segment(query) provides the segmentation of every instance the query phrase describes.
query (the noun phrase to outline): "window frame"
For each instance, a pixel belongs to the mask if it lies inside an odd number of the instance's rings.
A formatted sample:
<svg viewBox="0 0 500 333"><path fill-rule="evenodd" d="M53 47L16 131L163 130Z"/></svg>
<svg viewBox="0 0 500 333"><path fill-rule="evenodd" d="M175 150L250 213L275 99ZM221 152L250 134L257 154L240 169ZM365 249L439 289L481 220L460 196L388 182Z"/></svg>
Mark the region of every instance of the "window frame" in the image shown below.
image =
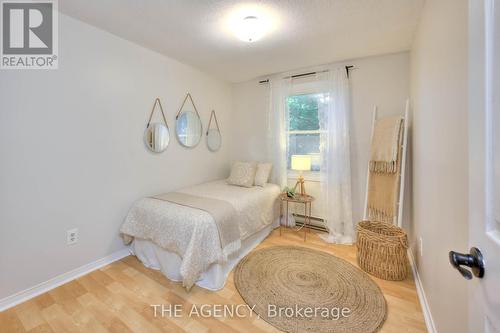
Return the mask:
<svg viewBox="0 0 500 333"><path fill-rule="evenodd" d="M294 96L306 95L325 94L325 92L321 89L317 89L313 82L305 82L307 83L300 84L298 88L292 89L286 97L286 103L288 103L288 98ZM289 143L289 139L290 135L295 134L316 134L320 135L328 132L320 129L316 130L289 130L289 115L288 104L286 107L287 116L286 117L286 127L285 132L287 140L287 159L289 158L288 153ZM303 178L308 181L320 182L320 177L321 171L312 171L308 171L302 172ZM287 179L294 179L299 177L301 173L297 171L291 170L287 165Z"/></svg>

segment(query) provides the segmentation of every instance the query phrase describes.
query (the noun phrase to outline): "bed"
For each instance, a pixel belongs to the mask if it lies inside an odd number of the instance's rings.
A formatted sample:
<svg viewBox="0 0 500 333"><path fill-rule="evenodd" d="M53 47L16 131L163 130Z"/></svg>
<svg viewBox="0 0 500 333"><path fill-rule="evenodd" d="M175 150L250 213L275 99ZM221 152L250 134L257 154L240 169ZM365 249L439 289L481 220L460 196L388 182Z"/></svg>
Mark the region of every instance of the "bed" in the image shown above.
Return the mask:
<svg viewBox="0 0 500 333"><path fill-rule="evenodd" d="M174 192L179 195L205 198L214 202L229 204L232 210L229 226L237 230L236 241L231 242L230 246L224 246L220 226L211 214L205 210L165 200L160 196L144 198L137 201L130 210L121 229L121 233L129 244L131 252L147 267L159 270L171 281L182 281L184 287L190 289L194 284L210 290L218 290L223 288L230 272L243 257L267 237L274 227L278 226L279 208L277 201L280 190L277 185L269 183L262 187L258 186L248 188L226 184L226 180L218 180L182 189Z"/></svg>

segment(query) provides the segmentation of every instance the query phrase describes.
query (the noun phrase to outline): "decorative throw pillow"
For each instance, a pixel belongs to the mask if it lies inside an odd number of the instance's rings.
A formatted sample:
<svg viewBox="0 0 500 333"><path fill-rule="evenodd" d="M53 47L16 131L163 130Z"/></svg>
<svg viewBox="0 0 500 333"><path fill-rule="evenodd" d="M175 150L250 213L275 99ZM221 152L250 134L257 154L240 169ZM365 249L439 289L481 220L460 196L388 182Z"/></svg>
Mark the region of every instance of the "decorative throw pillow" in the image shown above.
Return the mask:
<svg viewBox="0 0 500 333"><path fill-rule="evenodd" d="M255 175L257 168L256 163L252 162L234 162L232 166L230 175L227 181L228 184L246 187L252 187L254 183Z"/></svg>
<svg viewBox="0 0 500 333"><path fill-rule="evenodd" d="M261 186L264 187L267 183L269 179L272 168L272 163L259 163L257 166L257 170L256 172L254 184L257 186Z"/></svg>

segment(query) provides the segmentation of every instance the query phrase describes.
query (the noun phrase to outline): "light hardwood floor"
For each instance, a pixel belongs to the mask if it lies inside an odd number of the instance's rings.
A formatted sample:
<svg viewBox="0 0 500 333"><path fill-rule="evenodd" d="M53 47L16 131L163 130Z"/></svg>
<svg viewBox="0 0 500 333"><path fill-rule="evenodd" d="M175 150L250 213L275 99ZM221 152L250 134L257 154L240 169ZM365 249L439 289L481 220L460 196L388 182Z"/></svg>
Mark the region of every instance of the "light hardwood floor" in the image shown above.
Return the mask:
<svg viewBox="0 0 500 333"><path fill-rule="evenodd" d="M182 304L184 309L190 309L192 304L245 304L235 288L231 274L225 288L217 292L210 292L195 286L190 292L186 292L179 283L170 282L159 272L145 268L135 257L130 256L48 292L8 310L0 313L0 332L184 332L247 332L251 333L279 331L256 316L243 318L188 318L155 317L151 304ZM412 277L400 282L385 281L372 277L384 293L388 306L388 316L381 332L426 332L425 324ZM356 252L354 246L331 245L323 242L316 233L309 233L307 242L303 242L301 234L288 231L281 237L276 229L258 248L280 245L299 245L331 253L356 265Z"/></svg>

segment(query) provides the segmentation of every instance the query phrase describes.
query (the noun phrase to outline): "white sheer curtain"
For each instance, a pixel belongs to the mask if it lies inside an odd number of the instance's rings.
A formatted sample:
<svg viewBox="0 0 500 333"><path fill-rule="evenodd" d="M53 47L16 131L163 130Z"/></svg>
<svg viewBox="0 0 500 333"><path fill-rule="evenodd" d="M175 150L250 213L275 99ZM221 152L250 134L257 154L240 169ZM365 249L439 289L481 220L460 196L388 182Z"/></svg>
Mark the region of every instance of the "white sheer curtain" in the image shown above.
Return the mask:
<svg viewBox="0 0 500 333"><path fill-rule="evenodd" d="M319 117L321 134L320 139L321 171L321 190L326 209L325 214L326 224L330 234L321 236L326 242L342 244L351 244L354 240L355 234L352 216L351 187L350 148L350 92L348 79L344 68L337 68L317 75L318 83L322 85L327 97L327 103L320 103Z"/></svg>
<svg viewBox="0 0 500 333"><path fill-rule="evenodd" d="M287 102L287 98L291 91L291 79L283 79L280 77L269 78L269 97L268 124L269 160L273 163L273 167L271 179L272 182L279 185L283 189L287 184L287 143L288 139L286 134L288 121Z"/></svg>
<svg viewBox="0 0 500 333"><path fill-rule="evenodd" d="M324 217L329 233L322 238L326 241L332 243L349 244L353 242L355 234L352 217L350 156L350 111L349 107L350 93L349 84L344 67L317 74L315 78L311 77L304 80L283 79L279 77L270 78L268 123L269 157L273 164L272 182L277 183L282 189L287 183L287 158L288 140L287 131L288 121L287 96L294 94L319 94L322 100L318 100L320 131L320 167L321 199L325 206Z"/></svg>

